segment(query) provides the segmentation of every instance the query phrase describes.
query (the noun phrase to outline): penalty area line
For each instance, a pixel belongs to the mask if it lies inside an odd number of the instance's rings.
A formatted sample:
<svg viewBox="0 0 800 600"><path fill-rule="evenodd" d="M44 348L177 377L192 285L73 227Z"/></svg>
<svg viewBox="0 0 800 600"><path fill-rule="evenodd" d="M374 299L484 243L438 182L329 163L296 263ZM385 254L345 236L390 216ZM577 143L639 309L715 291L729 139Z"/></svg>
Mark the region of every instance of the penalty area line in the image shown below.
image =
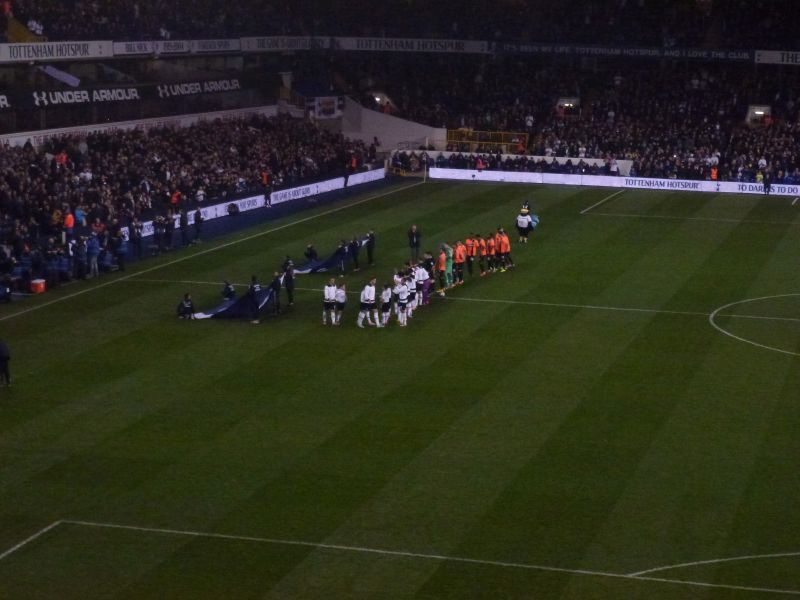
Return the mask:
<svg viewBox="0 0 800 600"><path fill-rule="evenodd" d="M58 520L39 530L25 539L0 554L0 562L4 559L45 534L63 523L65 521Z"/></svg>
<svg viewBox="0 0 800 600"><path fill-rule="evenodd" d="M593 209L601 205L626 191L624 188L604 198L598 202L586 208L579 213L583 215L587 213Z"/></svg>
<svg viewBox="0 0 800 600"><path fill-rule="evenodd" d="M737 219L733 218L700 217L669 215L625 213L592 212L591 216L601 217L660 220L681 221L691 221L713 223L764 225L800 226L800 222L794 221L778 221Z"/></svg>
<svg viewBox="0 0 800 600"><path fill-rule="evenodd" d="M232 246L331 214L402 191L404 191L423 184L425 182L417 182L412 184L396 188L383 193L371 196L306 217L275 227L190 254L132 273L111 280L28 308L0 317L0 321L9 320L66 300L125 281L131 280L139 276Z"/></svg>
<svg viewBox="0 0 800 600"><path fill-rule="evenodd" d="M168 535L227 540L309 548L353 553L458 563L512 569L558 573L593 577L619 579L631 581L643 581L691 587L712 588L786 595L800 596L800 590L795 590L737 585L634 575L582 569L574 569L527 563L484 559L428 553L309 541L226 534L186 530L138 526L75 520L65 520L58 523L88 527L114 529Z"/></svg>
<svg viewBox="0 0 800 600"><path fill-rule="evenodd" d="M735 562L766 559L785 558L791 558L800 557L800 552L779 552L781 553L758 554L702 560L668 565L651 568L629 574L633 577L636 577L662 571L688 568L698 566Z"/></svg>

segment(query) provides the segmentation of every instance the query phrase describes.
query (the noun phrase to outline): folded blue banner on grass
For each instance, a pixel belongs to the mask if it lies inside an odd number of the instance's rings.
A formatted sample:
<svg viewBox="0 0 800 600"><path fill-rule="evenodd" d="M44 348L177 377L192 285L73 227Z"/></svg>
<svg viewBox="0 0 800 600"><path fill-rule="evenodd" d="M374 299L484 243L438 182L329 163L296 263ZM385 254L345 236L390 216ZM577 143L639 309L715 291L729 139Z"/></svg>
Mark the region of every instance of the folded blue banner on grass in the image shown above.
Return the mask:
<svg viewBox="0 0 800 600"><path fill-rule="evenodd" d="M253 302L257 304L257 312L259 315L273 302L273 291L269 286L265 286L255 293L255 298L249 293L239 298L231 300L226 300L216 307L206 312L199 312L194 314L194 319L225 318L253 318L254 314Z"/></svg>
<svg viewBox="0 0 800 600"><path fill-rule="evenodd" d="M294 274L297 275L321 272L326 272L338 268L340 262L344 262L344 267L348 266L352 260L352 256L349 247L345 245L343 253L337 248L326 260L315 260L309 261L304 264L294 268ZM359 242L359 247L364 248L368 242L368 238L364 236Z"/></svg>

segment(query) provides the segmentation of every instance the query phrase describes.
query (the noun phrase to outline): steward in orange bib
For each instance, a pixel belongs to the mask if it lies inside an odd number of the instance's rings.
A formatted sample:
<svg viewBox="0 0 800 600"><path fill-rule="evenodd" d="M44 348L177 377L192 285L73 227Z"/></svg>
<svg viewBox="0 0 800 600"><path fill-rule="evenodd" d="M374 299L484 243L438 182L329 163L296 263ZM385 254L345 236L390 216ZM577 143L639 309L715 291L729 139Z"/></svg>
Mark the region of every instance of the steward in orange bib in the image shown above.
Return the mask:
<svg viewBox="0 0 800 600"><path fill-rule="evenodd" d="M487 254L487 264L489 272L494 272L496 268L496 241L495 236L489 235L486 240Z"/></svg>
<svg viewBox="0 0 800 600"><path fill-rule="evenodd" d="M511 258L511 246L509 238L502 227L499 227L497 234L497 253L498 253L501 265L501 272L504 272L508 268L513 268L514 264Z"/></svg>
<svg viewBox="0 0 800 600"><path fill-rule="evenodd" d="M454 269L455 273L454 280L455 285L460 285L464 283L464 266L467 256L466 246L459 239L454 248Z"/></svg>
<svg viewBox="0 0 800 600"><path fill-rule="evenodd" d="M478 241L474 237L474 233L465 240L466 253L467 257L466 262L468 271L471 276L473 275L473 265L478 249Z"/></svg>

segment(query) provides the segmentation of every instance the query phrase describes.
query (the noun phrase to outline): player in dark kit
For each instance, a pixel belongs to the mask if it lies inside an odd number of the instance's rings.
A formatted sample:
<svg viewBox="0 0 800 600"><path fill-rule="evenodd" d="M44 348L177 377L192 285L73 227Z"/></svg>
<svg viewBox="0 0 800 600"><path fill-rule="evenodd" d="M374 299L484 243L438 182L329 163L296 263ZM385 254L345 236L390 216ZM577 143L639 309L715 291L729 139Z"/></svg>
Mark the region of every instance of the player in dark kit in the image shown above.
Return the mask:
<svg viewBox="0 0 800 600"><path fill-rule="evenodd" d="M5 386L11 386L9 366L10 358L10 352L7 345L4 341L0 340L0 378L2 379Z"/></svg>
<svg viewBox="0 0 800 600"><path fill-rule="evenodd" d="M283 266L283 270L284 274L283 283L287 293L288 306L293 306L294 294L294 265L290 258Z"/></svg>
<svg viewBox="0 0 800 600"><path fill-rule="evenodd" d="M339 277L344 276L346 264L349 253L349 248L348 243L342 239L336 251L336 262L339 272Z"/></svg>
<svg viewBox="0 0 800 600"><path fill-rule="evenodd" d="M183 300L179 304L177 308L177 314L179 318L184 319L194 319L194 311L195 313L193 302L190 293L185 293Z"/></svg>
<svg viewBox="0 0 800 600"><path fill-rule="evenodd" d="M304 255L307 261L309 262L318 260L318 254L316 250L312 244L308 244L306 250L304 251Z"/></svg>
<svg viewBox="0 0 800 600"><path fill-rule="evenodd" d="M270 284L270 288L272 289L274 297L274 310L275 314L281 314L280 291L282 284L282 277L279 271L275 271L273 274L273 279Z"/></svg>
<svg viewBox="0 0 800 600"><path fill-rule="evenodd" d="M356 272L360 270L359 259L358 259L361 246L360 241L354 236L348 247L353 263L354 267L352 272Z"/></svg>
<svg viewBox="0 0 800 600"><path fill-rule="evenodd" d="M256 276L252 274L251 283L248 289L247 294L248 302L251 314L251 323L256 324L260 322L258 318L259 314L258 298L257 295L261 290L261 286Z"/></svg>

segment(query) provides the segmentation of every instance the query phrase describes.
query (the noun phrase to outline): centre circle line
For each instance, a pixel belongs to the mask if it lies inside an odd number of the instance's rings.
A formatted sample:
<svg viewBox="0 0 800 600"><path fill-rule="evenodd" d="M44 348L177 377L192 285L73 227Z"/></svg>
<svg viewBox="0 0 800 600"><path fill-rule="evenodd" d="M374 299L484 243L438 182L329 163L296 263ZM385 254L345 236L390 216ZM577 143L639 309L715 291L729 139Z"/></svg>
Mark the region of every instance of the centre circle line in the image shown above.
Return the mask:
<svg viewBox="0 0 800 600"><path fill-rule="evenodd" d="M790 351L759 343L737 335L727 330L715 322L716 317L726 310L732 307L744 304L766 300L780 298L800 296L800 293L787 293L789 294L774 295L748 299L741 300L729 303L714 310L709 316L709 322L712 327L724 335L753 346L787 355L796 356L800 356L800 352ZM730 315L734 317L739 315Z"/></svg>

